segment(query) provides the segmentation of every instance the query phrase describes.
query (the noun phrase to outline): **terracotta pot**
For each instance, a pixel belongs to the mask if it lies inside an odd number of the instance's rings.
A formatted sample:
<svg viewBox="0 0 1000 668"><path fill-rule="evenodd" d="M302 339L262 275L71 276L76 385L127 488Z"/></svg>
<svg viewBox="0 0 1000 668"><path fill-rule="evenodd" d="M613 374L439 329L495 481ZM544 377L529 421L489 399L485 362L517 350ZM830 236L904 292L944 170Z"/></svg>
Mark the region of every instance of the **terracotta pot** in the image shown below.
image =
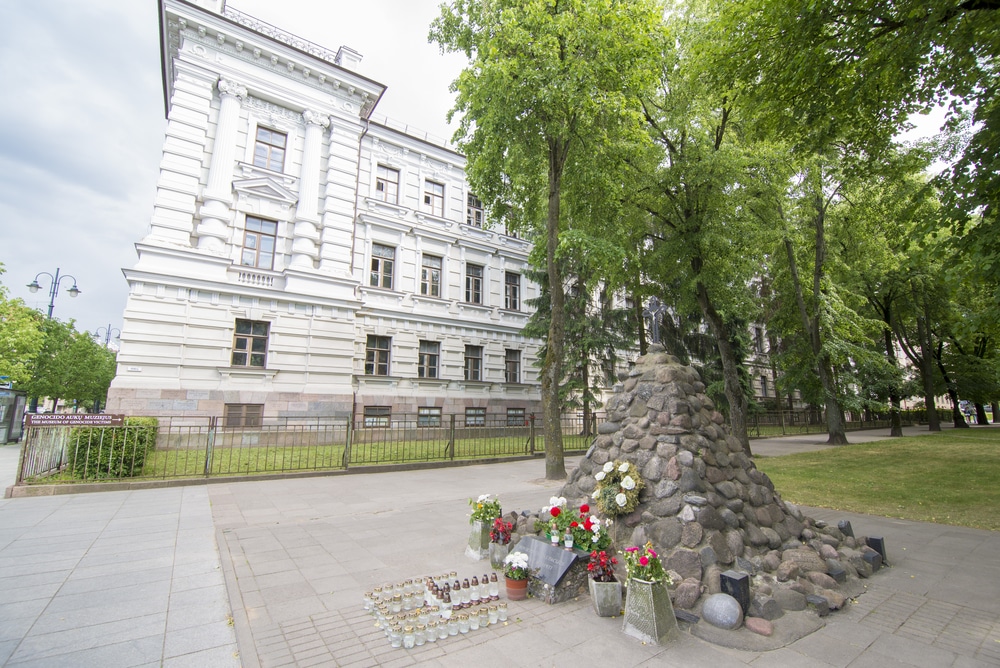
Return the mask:
<svg viewBox="0 0 1000 668"><path fill-rule="evenodd" d="M507 595L508 599L514 601L525 600L527 596L528 579L519 580L515 580L505 577Z"/></svg>

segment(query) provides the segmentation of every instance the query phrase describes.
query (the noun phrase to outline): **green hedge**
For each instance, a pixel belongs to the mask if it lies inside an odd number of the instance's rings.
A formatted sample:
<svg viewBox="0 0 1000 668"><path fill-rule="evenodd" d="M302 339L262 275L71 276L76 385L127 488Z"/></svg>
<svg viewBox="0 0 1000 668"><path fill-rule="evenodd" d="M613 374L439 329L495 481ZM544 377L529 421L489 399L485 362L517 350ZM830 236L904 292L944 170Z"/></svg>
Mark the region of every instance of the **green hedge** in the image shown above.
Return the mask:
<svg viewBox="0 0 1000 668"><path fill-rule="evenodd" d="M155 446L158 428L158 419L145 417L126 417L122 427L93 427L72 429L67 462L77 478L85 479L116 479L140 475L147 455Z"/></svg>

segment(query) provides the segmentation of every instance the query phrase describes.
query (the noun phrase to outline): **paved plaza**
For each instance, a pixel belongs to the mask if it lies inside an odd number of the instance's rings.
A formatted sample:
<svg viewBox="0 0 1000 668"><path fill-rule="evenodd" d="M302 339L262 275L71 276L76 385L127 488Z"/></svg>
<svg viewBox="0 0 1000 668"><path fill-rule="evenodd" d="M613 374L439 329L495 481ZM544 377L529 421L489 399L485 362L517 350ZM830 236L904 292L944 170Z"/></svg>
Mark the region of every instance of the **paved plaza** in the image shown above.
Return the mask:
<svg viewBox="0 0 1000 668"><path fill-rule="evenodd" d="M708 666L967 667L1000 665L1000 533L808 508L806 513L826 521L851 520L856 533L885 536L890 567L866 582L867 590L815 632L779 649L750 651L721 647L687 633L670 646L644 645L620 632L621 619L595 617L587 596L551 607L536 600L510 602L510 621L410 650L392 649L361 606L361 593L383 583L455 570L462 578L487 572L490 564L466 558L468 498L487 493L499 495L506 509L538 509L562 486L543 479L544 462L532 461L388 473L340 475L0 500L0 666L412 666ZM824 435L753 442L758 456L819 447ZM18 448L0 446L0 487L13 483ZM745 647L760 638L743 629ZM852 443L880 436L849 434Z"/></svg>

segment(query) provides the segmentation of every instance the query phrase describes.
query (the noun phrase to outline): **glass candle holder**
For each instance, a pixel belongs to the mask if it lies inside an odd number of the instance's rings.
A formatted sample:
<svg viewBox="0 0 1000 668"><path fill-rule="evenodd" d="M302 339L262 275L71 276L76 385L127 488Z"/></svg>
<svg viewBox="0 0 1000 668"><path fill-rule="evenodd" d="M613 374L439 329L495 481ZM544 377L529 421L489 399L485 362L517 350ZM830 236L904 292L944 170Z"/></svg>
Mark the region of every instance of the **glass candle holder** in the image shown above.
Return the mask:
<svg viewBox="0 0 1000 668"><path fill-rule="evenodd" d="M490 577L488 588L489 593L491 600L496 601L499 597L499 583L495 573L492 573Z"/></svg>
<svg viewBox="0 0 1000 668"><path fill-rule="evenodd" d="M480 626L479 617L478 613L474 610L469 616L469 630L472 631L478 630Z"/></svg>
<svg viewBox="0 0 1000 668"><path fill-rule="evenodd" d="M508 617L508 607L506 602L500 602L497 607L498 607L498 617L500 622L507 621Z"/></svg>
<svg viewBox="0 0 1000 668"><path fill-rule="evenodd" d="M449 635L454 636L458 635L459 631L459 627L458 623L457 616L453 616L448 622L447 626Z"/></svg>
<svg viewBox="0 0 1000 668"><path fill-rule="evenodd" d="M499 619L499 611L497 605L490 605L488 608L488 618L490 624L494 624L498 623Z"/></svg>
<svg viewBox="0 0 1000 668"><path fill-rule="evenodd" d="M437 632L438 630L438 638L442 639L446 638L449 634L449 622L443 619L438 625Z"/></svg>
<svg viewBox="0 0 1000 668"><path fill-rule="evenodd" d="M489 619L489 613L488 608L484 606L485 607L480 608L478 615L480 629L488 626L490 622Z"/></svg>
<svg viewBox="0 0 1000 668"><path fill-rule="evenodd" d="M417 624L415 631L415 645L420 646L424 645L426 641L426 626L422 624Z"/></svg>
<svg viewBox="0 0 1000 668"><path fill-rule="evenodd" d="M430 621L427 626L426 631L426 640L432 643L436 642L439 637L438 634L438 627L439 625L437 621Z"/></svg>
<svg viewBox="0 0 1000 668"><path fill-rule="evenodd" d="M403 605L403 598L401 594L394 594L390 604L390 611L392 614L396 614L402 611Z"/></svg>
<svg viewBox="0 0 1000 668"><path fill-rule="evenodd" d="M470 622L469 617L466 613L462 613L458 615L458 628L460 633L465 634L469 633L470 627Z"/></svg>
<svg viewBox="0 0 1000 668"><path fill-rule="evenodd" d="M409 649L415 647L415 629L411 626L405 626L403 630L403 648Z"/></svg>
<svg viewBox="0 0 1000 668"><path fill-rule="evenodd" d="M401 628L397 625L390 627L389 639L391 647L398 648L402 646L402 638L403 632Z"/></svg>
<svg viewBox="0 0 1000 668"><path fill-rule="evenodd" d="M418 623L426 625L429 621L429 613L427 609L423 608L417 608L418 616Z"/></svg>

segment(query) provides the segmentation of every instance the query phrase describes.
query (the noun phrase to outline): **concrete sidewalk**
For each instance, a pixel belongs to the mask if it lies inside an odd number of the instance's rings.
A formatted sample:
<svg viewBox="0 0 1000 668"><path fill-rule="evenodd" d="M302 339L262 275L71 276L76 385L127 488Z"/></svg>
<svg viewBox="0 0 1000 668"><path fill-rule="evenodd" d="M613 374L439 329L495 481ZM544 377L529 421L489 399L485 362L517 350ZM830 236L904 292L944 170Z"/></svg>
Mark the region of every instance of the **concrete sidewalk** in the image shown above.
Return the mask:
<svg viewBox="0 0 1000 668"><path fill-rule="evenodd" d="M466 559L468 499L484 493L498 494L506 509L540 508L562 485L543 480L544 464L540 460L420 471L291 479L98 494L0 500L0 664L10 666L402 666L420 664L447 666L654 666L996 666L1000 660L1000 533L813 509L805 512L826 521L850 519L858 534L884 535L892 565L867 582L869 590L810 636L773 651L742 651L709 644L689 634L667 647L644 645L620 633L620 619L596 618L586 597L551 607L534 600L511 603L511 622L408 650L392 649L361 607L361 593L382 583L454 570L466 578L489 571L488 563ZM18 449L0 446L0 486L12 482ZM755 440L755 452L764 455L789 445ZM848 439L858 442L867 437L856 431Z"/></svg>

